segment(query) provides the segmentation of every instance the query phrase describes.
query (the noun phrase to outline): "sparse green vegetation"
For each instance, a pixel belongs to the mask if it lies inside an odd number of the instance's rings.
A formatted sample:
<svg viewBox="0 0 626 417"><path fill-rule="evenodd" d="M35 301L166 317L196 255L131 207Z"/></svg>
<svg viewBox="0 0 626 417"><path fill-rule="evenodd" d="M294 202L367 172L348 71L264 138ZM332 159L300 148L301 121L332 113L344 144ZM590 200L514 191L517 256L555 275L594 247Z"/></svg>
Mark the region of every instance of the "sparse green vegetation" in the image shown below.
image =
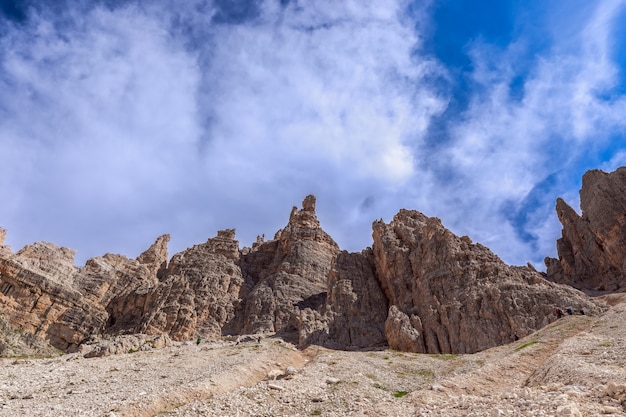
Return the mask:
<svg viewBox="0 0 626 417"><path fill-rule="evenodd" d="M396 398L400 398L406 396L408 393L408 391L395 391L393 394L394 397Z"/></svg>
<svg viewBox="0 0 626 417"><path fill-rule="evenodd" d="M515 351L519 351L525 348L536 344L539 343L537 340L534 340L521 345L516 348L515 347Z"/></svg>
<svg viewBox="0 0 626 417"><path fill-rule="evenodd" d="M432 354L431 356L434 358L442 360L451 360L455 359L460 355L456 354Z"/></svg>
<svg viewBox="0 0 626 417"><path fill-rule="evenodd" d="M612 347L614 345L612 341L608 340L606 341L604 341L598 344L599 347Z"/></svg>
<svg viewBox="0 0 626 417"><path fill-rule="evenodd" d="M314 409L311 413L310 415L313 416L318 416L322 414L322 413L321 409L317 408L319 409Z"/></svg>
<svg viewBox="0 0 626 417"><path fill-rule="evenodd" d="M429 380L434 378L435 374L433 370L429 369L421 369L416 371L416 374L421 377Z"/></svg>

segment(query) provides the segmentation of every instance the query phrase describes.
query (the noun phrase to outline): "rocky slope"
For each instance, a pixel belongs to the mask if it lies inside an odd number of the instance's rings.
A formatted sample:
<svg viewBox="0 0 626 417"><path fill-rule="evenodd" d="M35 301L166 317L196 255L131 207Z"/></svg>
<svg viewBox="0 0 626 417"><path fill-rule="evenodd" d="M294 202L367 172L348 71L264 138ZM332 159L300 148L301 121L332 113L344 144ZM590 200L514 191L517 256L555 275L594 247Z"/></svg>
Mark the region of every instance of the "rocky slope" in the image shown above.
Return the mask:
<svg viewBox="0 0 626 417"><path fill-rule="evenodd" d="M123 336L109 341L119 349L114 356L89 355L104 344L84 344L79 352L46 358L0 359L0 416L91 416L108 417L179 416L415 416L554 416L559 417L626 416L626 342L623 337L626 330L626 298L611 300L614 306L600 316L567 316L515 342L469 355L431 355L384 350L349 352L313 346L300 350L276 337L237 343L232 336L208 342L178 342L157 344L155 337Z"/></svg>
<svg viewBox="0 0 626 417"><path fill-rule="evenodd" d="M548 278L556 282L564 283L588 291L622 291L626 289L626 167L622 167L611 173L596 170L588 171L583 177L580 201L582 215L578 215L563 199L558 199L556 208L559 219L563 226L562 237L557 241L558 259L546 258Z"/></svg>
<svg viewBox="0 0 626 417"><path fill-rule="evenodd" d="M0 313L15 328L49 341L55 347L72 352L92 336L141 333L153 335L166 334L176 341L244 334L276 334L298 345L316 344L341 349L361 349L387 346L402 351L436 353L471 353L521 338L557 319L553 309L571 307L595 316L603 307L582 293L567 286L546 281L544 276L532 268L507 266L486 247L450 233L437 218L429 218L416 211L401 210L388 225L381 220L373 223L373 246L358 253L344 253L320 225L315 210L315 196L307 196L299 209L294 206L286 226L267 242L260 236L252 247L240 249L233 230L218 231L217 236L177 254L168 261L167 244L170 236L164 235L136 259L110 254L88 260L83 268L74 267L73 251L48 243L36 243L14 253L7 246L0 246ZM6 231L0 230L0 245Z"/></svg>

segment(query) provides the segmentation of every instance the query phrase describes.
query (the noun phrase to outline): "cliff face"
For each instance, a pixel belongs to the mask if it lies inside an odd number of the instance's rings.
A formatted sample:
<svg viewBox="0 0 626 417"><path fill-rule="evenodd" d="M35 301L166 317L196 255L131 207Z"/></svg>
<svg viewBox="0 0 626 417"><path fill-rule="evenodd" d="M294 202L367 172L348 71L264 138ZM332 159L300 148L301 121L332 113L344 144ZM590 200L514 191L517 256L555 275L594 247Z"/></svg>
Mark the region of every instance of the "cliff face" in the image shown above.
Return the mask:
<svg viewBox="0 0 626 417"><path fill-rule="evenodd" d="M585 295L569 287L549 282L533 269L508 266L481 244L473 244L468 237L459 238L443 227L440 221L415 211L401 210L389 224L379 221L373 223L373 247L358 253L344 252L321 227L315 211L315 197L307 196L299 209L293 208L287 225L267 242L261 236L251 248L240 249L233 230L221 230L217 236L174 255L168 262L167 244L170 236L164 235L136 259L110 254L88 260L83 268L74 267L73 251L47 243L37 243L14 253L3 243L5 231L0 228L0 314L13 326L47 340L56 347L72 351L92 335L133 333L166 334L178 341L197 337L211 338L226 334L277 333L303 345L314 343L342 349L361 349L388 345L399 350L430 353L473 352L522 337L556 319L553 312L556 307L582 309L591 315L601 308Z"/></svg>
<svg viewBox="0 0 626 417"><path fill-rule="evenodd" d="M514 341L516 337L523 337L554 320L554 309L570 306L577 310L584 309L591 313L598 312L597 307L583 294L571 288L547 282L540 273L526 267L512 267L505 264L487 248L479 244L473 244L468 237L459 238L445 228L437 218L429 218L416 211L401 210L388 225L381 221L373 223L374 251L377 276L390 305L385 330L389 346L399 350L428 353L471 353L497 345Z"/></svg>
<svg viewBox="0 0 626 417"><path fill-rule="evenodd" d="M563 226L562 236L557 242L558 259L546 258L547 274L549 279L559 283L563 283L588 291L611 291L626 290L626 167L622 167L611 173L594 170L587 172L583 177L580 195L582 213L580 217L568 204L558 198L556 208L558 217Z"/></svg>
<svg viewBox="0 0 626 417"><path fill-rule="evenodd" d="M303 202L302 209L293 208L287 226L276 233L274 241L260 244L249 253L243 256L241 261L246 280L253 288L243 301L243 327L241 331L245 333L268 332L278 332L297 335L299 324L300 310L321 305L327 289L327 277L333 260L339 250L338 246L330 236L321 229L315 210L315 196L307 196Z"/></svg>

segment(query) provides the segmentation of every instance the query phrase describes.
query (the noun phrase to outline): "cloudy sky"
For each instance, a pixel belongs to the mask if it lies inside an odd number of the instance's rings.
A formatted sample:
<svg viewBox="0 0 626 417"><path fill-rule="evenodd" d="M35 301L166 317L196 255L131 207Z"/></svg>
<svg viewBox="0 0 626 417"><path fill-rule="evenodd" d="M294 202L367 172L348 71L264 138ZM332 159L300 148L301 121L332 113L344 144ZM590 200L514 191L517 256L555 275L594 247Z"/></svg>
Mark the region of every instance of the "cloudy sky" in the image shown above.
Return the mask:
<svg viewBox="0 0 626 417"><path fill-rule="evenodd" d="M614 0L431 0L379 0L375 1L293 0L87 1L0 0L0 227L8 229L7 242L15 250L40 239L76 249L79 266L89 257L111 252L135 257L163 233L171 233L170 254L215 236L218 229L236 228L240 246L249 246L259 233L271 238L307 194L316 194L319 221L344 250L358 251L371 244L371 222L376 219L390 220L401 207L441 218L445 226L493 249L506 263L543 265L544 256L555 256L555 241L561 230L553 208L559 195L577 209L582 173L596 167L610 172L626 162L626 1Z"/></svg>

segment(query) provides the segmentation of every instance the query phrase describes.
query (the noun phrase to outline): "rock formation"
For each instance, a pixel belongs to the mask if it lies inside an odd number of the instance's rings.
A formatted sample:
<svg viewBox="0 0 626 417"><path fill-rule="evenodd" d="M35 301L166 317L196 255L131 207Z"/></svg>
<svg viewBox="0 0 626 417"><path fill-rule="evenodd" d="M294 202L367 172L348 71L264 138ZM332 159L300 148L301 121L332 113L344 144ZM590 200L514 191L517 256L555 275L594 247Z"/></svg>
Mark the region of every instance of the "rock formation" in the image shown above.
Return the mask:
<svg viewBox="0 0 626 417"><path fill-rule="evenodd" d="M386 345L385 326L385 321L387 317L387 298L383 292L376 277L374 254L369 248L360 253L349 253L344 251L338 254L328 276L328 292L325 304L320 312L308 310L303 311L300 327L300 344L322 344L332 348L347 349L357 349L377 347Z"/></svg>
<svg viewBox="0 0 626 417"><path fill-rule="evenodd" d="M140 288L128 297L120 299L111 310L112 317L123 321L117 329L135 332L143 332L151 334L167 333L175 340L191 339L195 336L208 337L215 337L222 334L222 327L235 318L235 307L243 280L238 264L239 256L238 241L234 239L236 232L232 229L220 231L215 238L208 239L206 243L194 246L173 256L166 270L162 272L158 284L152 287ZM111 332L115 334L117 330L113 328Z"/></svg>
<svg viewBox="0 0 626 417"><path fill-rule="evenodd" d="M546 258L547 274L548 278L556 282L563 283L588 291L614 291L626 289L626 167L622 167L611 173L595 170L589 171L584 175L580 192L580 204L582 212L580 216L562 199L558 199L556 207L558 217L563 226L562 236L557 243L558 259Z"/></svg>
<svg viewBox="0 0 626 417"><path fill-rule="evenodd" d="M528 267L512 267L505 264L487 248L479 244L473 244L468 237L458 237L444 227L438 218L429 218L416 211L401 210L388 225L379 220L373 224L374 252L377 275L390 306L385 326L387 341L391 348L414 352L437 353L471 353L497 345L514 341L516 337L523 337L555 320L553 309L569 306L593 313L600 311L585 295L571 288L548 282L538 272Z"/></svg>
<svg viewBox="0 0 626 417"><path fill-rule="evenodd" d="M287 226L276 233L275 240L257 245L250 253L242 257L241 263L248 286L253 288L244 300L243 323L242 333L268 332L295 333L297 338L300 311L306 308L319 309L324 302L327 290L327 277L333 260L340 248L329 235L321 229L315 210L315 197L311 195L304 199L301 210L293 207Z"/></svg>
<svg viewBox="0 0 626 417"><path fill-rule="evenodd" d="M439 221L415 211L401 210L389 224L377 220L373 225L373 246L358 253L344 252L321 227L315 211L315 196L306 196L300 209L293 207L287 225L268 241L260 236L251 248L240 249L233 229L218 231L217 236L168 258L166 234L135 259L110 254L88 260L83 268L74 267L74 251L48 243L35 243L15 253L2 244L6 232L0 228L0 315L13 327L47 340L56 347L73 352L84 342L93 343L93 336L116 336L129 334L166 335L175 340L259 333L277 333L301 345L316 343L339 349L360 349L387 346L398 350L433 353L474 352L524 336L556 319L553 309L571 307L595 314L601 308L584 294L567 286L549 282L533 268L508 266L484 246L450 233ZM623 238L608 219L599 227L615 239ZM605 242L602 247L614 255L620 246ZM604 260L602 271L615 272L613 264ZM589 258L588 269L601 259L599 253ZM616 208L611 215L623 222L623 214ZM568 232L568 247L575 247L573 235ZM562 218L575 219L564 207Z"/></svg>
<svg viewBox="0 0 626 417"><path fill-rule="evenodd" d="M74 258L70 250L47 243L42 243L27 247L16 254L6 251L0 257L0 310L3 316L13 327L47 340L54 346L66 350L74 350L88 335L101 332L106 322L106 313L87 300L72 284L79 270L68 268L69 257ZM68 275L58 275L62 271Z"/></svg>

